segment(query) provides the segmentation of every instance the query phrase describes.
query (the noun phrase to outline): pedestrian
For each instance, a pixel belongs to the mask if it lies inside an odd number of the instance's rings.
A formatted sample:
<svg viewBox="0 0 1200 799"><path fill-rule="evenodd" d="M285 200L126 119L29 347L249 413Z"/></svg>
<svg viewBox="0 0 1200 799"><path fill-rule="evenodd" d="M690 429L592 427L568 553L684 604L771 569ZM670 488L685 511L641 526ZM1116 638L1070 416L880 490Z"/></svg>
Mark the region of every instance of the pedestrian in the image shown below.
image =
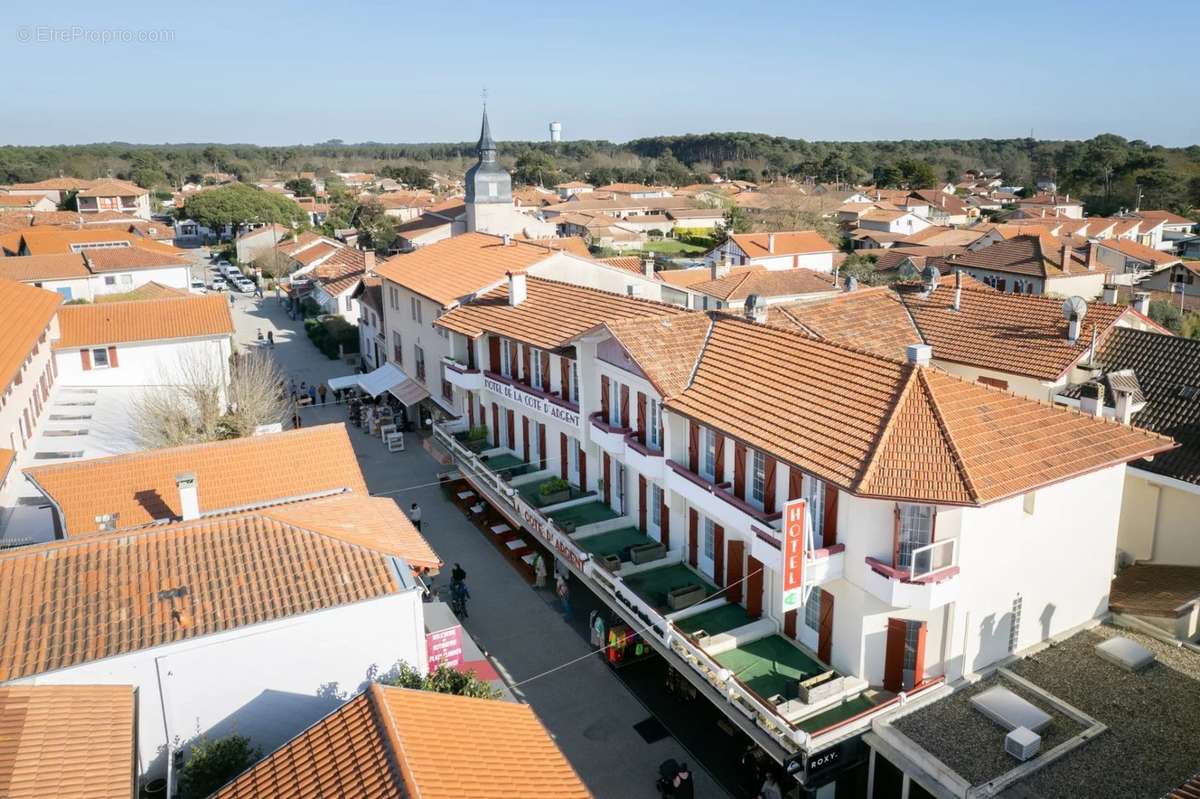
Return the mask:
<svg viewBox="0 0 1200 799"><path fill-rule="evenodd" d="M263 293L262 288L260 284L256 282L255 289L255 296L260 299L263 298Z"/></svg>
<svg viewBox="0 0 1200 799"><path fill-rule="evenodd" d="M320 399L320 404L324 405L326 401L327 390L326 386L323 382L318 388L318 392Z"/></svg>
<svg viewBox="0 0 1200 799"><path fill-rule="evenodd" d="M231 305L231 307L235 306L235 296L232 291L228 296L229 296L229 300Z"/></svg>
<svg viewBox="0 0 1200 799"><path fill-rule="evenodd" d="M292 420L294 429L299 429L302 427L300 414L299 414L298 409L294 411Z"/></svg>
<svg viewBox="0 0 1200 799"><path fill-rule="evenodd" d="M455 562L451 574L451 582L454 583L460 582L466 579L467 574L458 562Z"/></svg>
<svg viewBox="0 0 1200 799"><path fill-rule="evenodd" d="M694 799L694 781L687 764L683 763L679 766L679 770L672 781L672 785L674 789L672 796L676 799ZM775 799L782 799L777 793Z"/></svg>
<svg viewBox="0 0 1200 799"><path fill-rule="evenodd" d="M298 396L296 381L291 377L289 387L290 397L293 403L294 404Z"/></svg>
<svg viewBox="0 0 1200 799"><path fill-rule="evenodd" d="M535 580L535 588L546 588L548 572L544 556L539 552L535 554L534 568Z"/></svg>
<svg viewBox="0 0 1200 799"><path fill-rule="evenodd" d="M760 790L760 799L783 799L782 791L773 771L768 771L764 781Z"/></svg>
<svg viewBox="0 0 1200 799"><path fill-rule="evenodd" d="M414 527L419 531L421 530L421 508L415 501L411 505L408 516Z"/></svg>
<svg viewBox="0 0 1200 799"><path fill-rule="evenodd" d="M274 348L275 344L273 332L274 331L268 330L267 335L268 343L270 348Z"/></svg>
<svg viewBox="0 0 1200 799"><path fill-rule="evenodd" d="M563 619L569 622L571 617L570 610L570 591L566 576L560 574L557 578L556 592L561 602Z"/></svg>
<svg viewBox="0 0 1200 799"><path fill-rule="evenodd" d="M310 400L310 404L314 405L316 404L317 394L315 386L308 386L308 396Z"/></svg>

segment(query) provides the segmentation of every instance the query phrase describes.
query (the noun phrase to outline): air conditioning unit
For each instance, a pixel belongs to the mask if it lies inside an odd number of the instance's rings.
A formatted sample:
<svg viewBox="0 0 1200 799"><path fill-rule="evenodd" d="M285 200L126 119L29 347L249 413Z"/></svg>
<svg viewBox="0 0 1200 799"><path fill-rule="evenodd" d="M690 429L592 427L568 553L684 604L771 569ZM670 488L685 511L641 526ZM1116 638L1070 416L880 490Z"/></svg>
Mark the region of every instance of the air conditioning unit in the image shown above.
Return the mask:
<svg viewBox="0 0 1200 799"><path fill-rule="evenodd" d="M1026 761L1038 754L1041 743L1041 736L1026 727L1016 727L1005 738L1005 751L1009 754L1021 761Z"/></svg>

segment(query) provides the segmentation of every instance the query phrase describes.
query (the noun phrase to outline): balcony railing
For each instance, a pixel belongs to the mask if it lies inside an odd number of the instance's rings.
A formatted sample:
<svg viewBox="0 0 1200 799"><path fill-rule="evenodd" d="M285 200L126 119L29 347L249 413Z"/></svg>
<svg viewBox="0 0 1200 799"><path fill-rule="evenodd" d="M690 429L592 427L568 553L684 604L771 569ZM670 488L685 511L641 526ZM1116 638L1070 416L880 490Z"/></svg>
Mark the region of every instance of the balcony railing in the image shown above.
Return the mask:
<svg viewBox="0 0 1200 799"><path fill-rule="evenodd" d="M465 391L477 391L483 386L482 373L477 369L472 370L448 356L441 358L445 369L445 377L447 381Z"/></svg>
<svg viewBox="0 0 1200 799"><path fill-rule="evenodd" d="M934 542L913 550L909 572L908 582L916 582L929 580L948 570L957 568L957 538Z"/></svg>
<svg viewBox="0 0 1200 799"><path fill-rule="evenodd" d="M957 555L957 539L947 539L914 549L909 565L897 567L869 556L864 559L869 569L866 588L893 607L932 609L940 607L957 598L959 589Z"/></svg>

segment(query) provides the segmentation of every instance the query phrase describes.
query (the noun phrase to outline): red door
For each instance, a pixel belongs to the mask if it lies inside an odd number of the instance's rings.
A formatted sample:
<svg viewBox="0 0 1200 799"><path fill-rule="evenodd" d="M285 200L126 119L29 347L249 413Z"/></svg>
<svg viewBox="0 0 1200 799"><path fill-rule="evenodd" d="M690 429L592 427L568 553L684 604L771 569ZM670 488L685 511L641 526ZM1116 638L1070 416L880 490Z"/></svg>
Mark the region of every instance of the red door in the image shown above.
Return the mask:
<svg viewBox="0 0 1200 799"><path fill-rule="evenodd" d="M910 690L924 681L924 654L927 626L926 622L902 619L888 618L885 656L884 689L892 691ZM912 672L906 680L905 671Z"/></svg>
<svg viewBox="0 0 1200 799"><path fill-rule="evenodd" d="M820 660L826 664L830 663L832 645L834 602L834 595L825 589L821 594L821 604L819 612L818 639L817 653Z"/></svg>
<svg viewBox="0 0 1200 799"><path fill-rule="evenodd" d="M746 605L747 615L751 618L759 618L762 614L763 570L763 564L752 556L747 558L747 578L746 582L747 590Z"/></svg>

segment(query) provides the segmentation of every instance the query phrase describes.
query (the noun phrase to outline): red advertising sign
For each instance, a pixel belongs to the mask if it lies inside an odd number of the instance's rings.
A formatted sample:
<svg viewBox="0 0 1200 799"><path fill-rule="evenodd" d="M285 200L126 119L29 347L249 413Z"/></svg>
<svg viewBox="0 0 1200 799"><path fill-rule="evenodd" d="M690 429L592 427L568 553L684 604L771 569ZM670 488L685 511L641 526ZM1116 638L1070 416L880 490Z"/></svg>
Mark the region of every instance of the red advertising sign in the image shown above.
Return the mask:
<svg viewBox="0 0 1200 799"><path fill-rule="evenodd" d="M783 519L782 566L782 603L784 611L798 610L802 603L804 548L807 516L805 499L794 499L787 502L784 509Z"/></svg>
<svg viewBox="0 0 1200 799"><path fill-rule="evenodd" d="M441 665L445 665L451 668L460 669L465 663L463 647L463 634L460 624L455 626L426 634L427 657L427 666L430 671L434 671Z"/></svg>

